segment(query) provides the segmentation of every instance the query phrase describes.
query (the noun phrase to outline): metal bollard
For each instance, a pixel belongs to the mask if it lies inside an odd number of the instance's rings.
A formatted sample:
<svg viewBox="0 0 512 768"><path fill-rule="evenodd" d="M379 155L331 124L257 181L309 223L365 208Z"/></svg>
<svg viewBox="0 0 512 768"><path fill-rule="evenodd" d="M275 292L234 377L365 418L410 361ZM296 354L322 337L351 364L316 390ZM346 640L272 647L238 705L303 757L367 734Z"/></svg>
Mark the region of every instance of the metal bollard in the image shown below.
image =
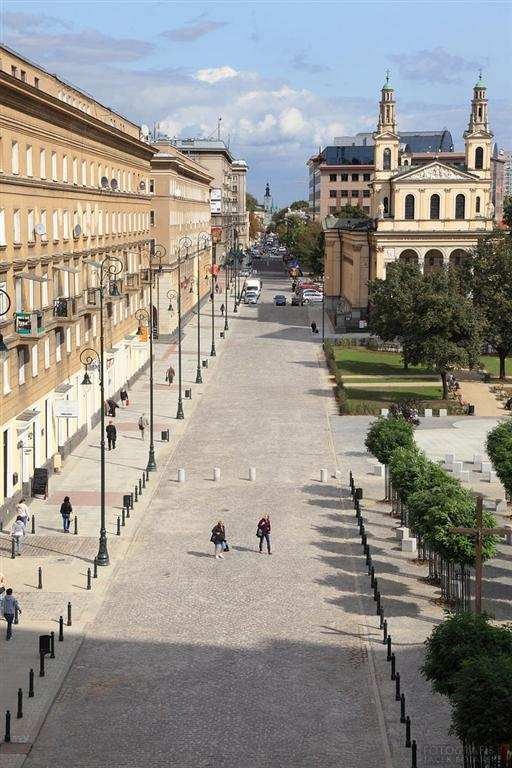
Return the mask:
<svg viewBox="0 0 512 768"><path fill-rule="evenodd" d="M32 667L29 672L29 684L28 697L33 699L34 695L34 671Z"/></svg>
<svg viewBox="0 0 512 768"><path fill-rule="evenodd" d="M391 660L391 680L394 681L396 677L396 658L394 653L392 653Z"/></svg>
<svg viewBox="0 0 512 768"><path fill-rule="evenodd" d="M178 471L178 482L180 483L184 483L186 480L186 473L184 468L179 468Z"/></svg>
<svg viewBox="0 0 512 768"><path fill-rule="evenodd" d="M74 518L74 535L78 535L78 519L76 515Z"/></svg>
<svg viewBox="0 0 512 768"><path fill-rule="evenodd" d="M370 552L368 552L367 560L368 566L368 573L370 574L373 567L373 563Z"/></svg>
<svg viewBox="0 0 512 768"><path fill-rule="evenodd" d="M379 629L381 629L381 631L384 627L384 611L382 607L379 613L380 622L379 625ZM387 627L387 623L386 621L386 625Z"/></svg>
<svg viewBox="0 0 512 768"><path fill-rule="evenodd" d="M387 661L390 662L391 660L391 656L392 650L391 652L392 642L391 634L390 636L388 633L386 642L387 644Z"/></svg>
<svg viewBox="0 0 512 768"><path fill-rule="evenodd" d="M17 625L19 624L19 609L17 604L15 605L14 624Z"/></svg>
<svg viewBox="0 0 512 768"><path fill-rule="evenodd" d="M373 566L372 565L370 572L371 582L370 586L373 588L375 579L375 571Z"/></svg>
<svg viewBox="0 0 512 768"><path fill-rule="evenodd" d="M53 659L55 658L55 635L54 631L50 631L50 658Z"/></svg>
<svg viewBox="0 0 512 768"><path fill-rule="evenodd" d="M143 472L142 479L142 488L146 488L146 477L145 472Z"/></svg>
<svg viewBox="0 0 512 768"><path fill-rule="evenodd" d="M68 602L67 609L67 626L72 626L72 607L71 602Z"/></svg>
<svg viewBox="0 0 512 768"><path fill-rule="evenodd" d="M132 493L130 493L130 502L131 508L133 511L134 507L134 494Z"/></svg>
<svg viewBox="0 0 512 768"><path fill-rule="evenodd" d="M38 569L38 589L42 590L43 588L42 572L42 568L40 566Z"/></svg>
<svg viewBox="0 0 512 768"><path fill-rule="evenodd" d="M123 527L126 525L126 518L125 513L125 509L123 506L122 510L121 519L121 523Z"/></svg>
<svg viewBox="0 0 512 768"><path fill-rule="evenodd" d="M143 480L139 479L138 484L138 491L140 497L142 494L142 481Z"/></svg>
<svg viewBox="0 0 512 768"><path fill-rule="evenodd" d="M221 477L221 472L220 468L216 467L214 467L213 470L213 481L219 481Z"/></svg>
<svg viewBox="0 0 512 768"><path fill-rule="evenodd" d="M382 610L381 605L381 596L379 591L378 590L377 595L376 604L377 602L376 613L378 615L380 615L380 611Z"/></svg>
<svg viewBox="0 0 512 768"><path fill-rule="evenodd" d="M146 469L145 472L146 477L146 481L149 481L149 478L150 474L148 469Z"/></svg>
<svg viewBox="0 0 512 768"><path fill-rule="evenodd" d="M411 768L417 768L417 745L415 740L413 740L411 746L412 750L411 757Z"/></svg>
<svg viewBox="0 0 512 768"><path fill-rule="evenodd" d="M44 653L40 653L40 664L39 677L44 677L45 675L45 657Z"/></svg>
<svg viewBox="0 0 512 768"><path fill-rule="evenodd" d="M406 721L406 734L405 747L410 749L411 745L411 725L410 718L411 717L407 716Z"/></svg>
<svg viewBox="0 0 512 768"><path fill-rule="evenodd" d="M64 622L62 614L59 618L59 629L58 640L59 642L63 642L64 638Z"/></svg>
<svg viewBox="0 0 512 768"><path fill-rule="evenodd" d="M374 600L378 599L377 598L378 584L378 580L375 576L374 578L373 583Z"/></svg>
<svg viewBox="0 0 512 768"><path fill-rule="evenodd" d="M117 526L116 535L119 536L121 535L121 520L119 516L117 518Z"/></svg>
<svg viewBox="0 0 512 768"><path fill-rule="evenodd" d="M387 644L388 635L387 632L387 620L384 620L382 630L383 628L383 636L384 634L383 640L383 644Z"/></svg>
<svg viewBox="0 0 512 768"><path fill-rule="evenodd" d="M95 578L96 579L98 575L98 564L97 559L95 556L93 563L93 578Z"/></svg>
<svg viewBox="0 0 512 768"><path fill-rule="evenodd" d="M4 532L3 531L3 520L0 520L0 533Z"/></svg>
<svg viewBox="0 0 512 768"><path fill-rule="evenodd" d="M35 534L36 530L35 515L33 513L31 523L31 533L34 534Z"/></svg>
<svg viewBox="0 0 512 768"><path fill-rule="evenodd" d="M138 488L139 487L135 486L134 491L134 502L138 502Z"/></svg>
<svg viewBox="0 0 512 768"><path fill-rule="evenodd" d="M400 689L400 673L396 672L395 679L395 701L399 701L401 700Z"/></svg>
<svg viewBox="0 0 512 768"><path fill-rule="evenodd" d="M401 724L406 722L405 711L405 694L401 692L400 701L400 720Z"/></svg>
<svg viewBox="0 0 512 768"><path fill-rule="evenodd" d="M9 710L7 710L5 716L5 729L4 742L9 743L11 740L11 715Z"/></svg>
<svg viewBox="0 0 512 768"><path fill-rule="evenodd" d="M130 510L129 505L127 508L126 506L126 511L125 516L126 514L126 519L129 519L130 517Z"/></svg>
<svg viewBox="0 0 512 768"><path fill-rule="evenodd" d="M11 559L15 559L16 555L15 554L15 540L13 537L11 540Z"/></svg>
<svg viewBox="0 0 512 768"><path fill-rule="evenodd" d="M366 533L362 533L361 539L362 539L361 543L363 547L364 553L365 554L366 554L367 540L367 538Z"/></svg>
<svg viewBox="0 0 512 768"><path fill-rule="evenodd" d="M17 719L21 719L23 716L23 692L22 688L18 688L17 701Z"/></svg>
<svg viewBox="0 0 512 768"><path fill-rule="evenodd" d="M256 479L256 468L254 467L250 467L249 470L249 480L251 481L255 481Z"/></svg>
<svg viewBox="0 0 512 768"><path fill-rule="evenodd" d="M91 589L91 570L89 567L87 570L87 581L86 588L89 592Z"/></svg>

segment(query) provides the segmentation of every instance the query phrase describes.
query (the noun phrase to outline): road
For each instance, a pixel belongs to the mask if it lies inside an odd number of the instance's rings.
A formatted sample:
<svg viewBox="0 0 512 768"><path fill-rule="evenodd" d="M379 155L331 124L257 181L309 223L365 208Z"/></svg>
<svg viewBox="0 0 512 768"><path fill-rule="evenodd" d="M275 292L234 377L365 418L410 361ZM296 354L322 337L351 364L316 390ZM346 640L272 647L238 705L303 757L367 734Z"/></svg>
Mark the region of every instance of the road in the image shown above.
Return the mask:
<svg viewBox="0 0 512 768"><path fill-rule="evenodd" d="M178 766L182 768L260 768L271 766L295 768L375 768L390 765L379 706L361 623L364 605L352 569L342 567L361 555L355 538L338 538L339 492L334 482L318 483L320 467L335 468L328 415L332 400L324 371L319 365L319 342L311 336L306 307L273 307L271 297L285 288L284 278L265 275L262 302L256 307L241 307L238 316L230 317L229 342L175 453L161 474L147 518L118 570L98 616L91 626L26 762L27 768ZM231 550L222 561L213 559L209 531L219 517L225 520ZM264 511L272 518L273 556L257 553L256 523ZM178 466L187 469L187 483L176 483ZM214 465L221 468L221 482L211 481ZM257 482L247 480L250 465L256 467Z"/></svg>

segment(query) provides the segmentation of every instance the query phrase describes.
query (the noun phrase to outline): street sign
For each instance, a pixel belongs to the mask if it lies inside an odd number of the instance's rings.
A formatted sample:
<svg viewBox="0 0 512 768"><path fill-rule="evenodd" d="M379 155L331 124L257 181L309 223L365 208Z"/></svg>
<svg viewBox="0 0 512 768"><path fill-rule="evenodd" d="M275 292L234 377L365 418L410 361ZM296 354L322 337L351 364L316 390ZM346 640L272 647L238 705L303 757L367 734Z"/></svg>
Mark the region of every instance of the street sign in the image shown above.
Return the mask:
<svg viewBox="0 0 512 768"><path fill-rule="evenodd" d="M58 418L79 418L79 406L78 401L66 400L63 399L54 401L54 415Z"/></svg>

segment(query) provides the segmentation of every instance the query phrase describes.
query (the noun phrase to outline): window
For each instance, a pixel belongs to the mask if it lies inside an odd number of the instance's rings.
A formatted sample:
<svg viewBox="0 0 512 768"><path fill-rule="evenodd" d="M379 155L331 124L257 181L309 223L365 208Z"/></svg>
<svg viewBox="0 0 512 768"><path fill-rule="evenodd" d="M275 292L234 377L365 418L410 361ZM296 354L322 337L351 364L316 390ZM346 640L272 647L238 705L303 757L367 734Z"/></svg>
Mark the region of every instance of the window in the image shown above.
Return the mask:
<svg viewBox="0 0 512 768"><path fill-rule="evenodd" d="M28 242L35 242L35 213L33 209L29 209L27 213L27 236Z"/></svg>
<svg viewBox="0 0 512 768"><path fill-rule="evenodd" d="M5 217L5 210L0 208L0 246L6 246L6 238Z"/></svg>
<svg viewBox="0 0 512 768"><path fill-rule="evenodd" d="M32 351L32 377L36 377L38 374L38 347L37 342L32 348L31 353Z"/></svg>
<svg viewBox="0 0 512 768"><path fill-rule="evenodd" d="M330 198L336 198L337 195L336 190L330 190L329 193Z"/></svg>
<svg viewBox="0 0 512 768"><path fill-rule="evenodd" d="M95 186L95 174L94 170L95 170L94 164L92 161L90 164L90 185L91 187Z"/></svg>
<svg viewBox="0 0 512 768"><path fill-rule="evenodd" d="M348 190L341 190L341 195L342 199L344 196L345 198L348 197Z"/></svg>
<svg viewBox="0 0 512 768"><path fill-rule="evenodd" d="M47 370L50 366L50 341L48 337L44 339L44 366Z"/></svg>
<svg viewBox="0 0 512 768"><path fill-rule="evenodd" d="M13 212L13 241L16 245L21 243L21 215L19 209L15 209Z"/></svg>
<svg viewBox="0 0 512 768"><path fill-rule="evenodd" d="M82 159L81 168L81 184L86 187L87 181L87 172L86 161Z"/></svg>
<svg viewBox="0 0 512 768"><path fill-rule="evenodd" d="M62 329L55 330L55 344L56 358L56 362L60 362L62 358L63 331Z"/></svg>
<svg viewBox="0 0 512 768"><path fill-rule="evenodd" d="M15 299L15 312L24 312L23 289L23 281L21 277L14 277Z"/></svg>
<svg viewBox="0 0 512 768"><path fill-rule="evenodd" d="M408 220L414 219L415 211L415 200L413 194L408 194L405 198L405 203L404 218Z"/></svg>
<svg viewBox="0 0 512 768"><path fill-rule="evenodd" d="M77 185L78 183L78 163L77 158L73 158L72 164L73 184Z"/></svg>
<svg viewBox="0 0 512 768"><path fill-rule="evenodd" d="M368 198L370 197L370 190L364 190L363 193L363 197Z"/></svg>
<svg viewBox="0 0 512 768"><path fill-rule="evenodd" d="M357 190L351 190L351 197L353 198L357 198L359 195L359 191Z"/></svg>
<svg viewBox="0 0 512 768"><path fill-rule="evenodd" d="M39 89L40 81L38 77L35 77L34 80L34 87L38 89Z"/></svg>
<svg viewBox="0 0 512 768"><path fill-rule="evenodd" d="M154 179L150 179L149 182L149 191L150 193L154 193ZM332 175L330 180L336 180L336 177L333 178L335 179L332 179Z"/></svg>
<svg viewBox="0 0 512 768"><path fill-rule="evenodd" d="M11 75L15 77L17 76L17 67L13 65L11 65Z"/></svg>
<svg viewBox="0 0 512 768"><path fill-rule="evenodd" d="M386 195L383 200L384 212L385 216L389 214L389 199Z"/></svg>
<svg viewBox="0 0 512 768"><path fill-rule="evenodd" d="M27 348L25 346L17 347L18 357L19 381L19 385L25 384L26 377L25 374L25 367L27 362L28 352Z"/></svg>
<svg viewBox="0 0 512 768"><path fill-rule="evenodd" d="M59 240L59 214L58 210L54 210L52 214L52 236L53 240Z"/></svg>
<svg viewBox="0 0 512 768"><path fill-rule="evenodd" d="M40 148L39 164L40 166L39 175L41 179L46 179L46 152L44 148Z"/></svg>
<svg viewBox="0 0 512 768"><path fill-rule="evenodd" d="M48 275L49 274L45 273L41 276L46 279L41 283L41 306L44 307L48 306L49 302L48 293Z"/></svg>
<svg viewBox="0 0 512 768"><path fill-rule="evenodd" d="M337 178L337 174L330 174L329 176L329 180L332 182L336 182ZM150 190L151 192L151 187ZM151 185L151 182L150 183Z"/></svg>
<svg viewBox="0 0 512 768"><path fill-rule="evenodd" d="M348 181L348 174L346 173L342 173L341 175L341 179L342 183L344 180L345 182Z"/></svg>
<svg viewBox="0 0 512 768"><path fill-rule="evenodd" d="M17 141L13 141L11 148L11 170L13 175L19 175L19 146Z"/></svg>
<svg viewBox="0 0 512 768"><path fill-rule="evenodd" d="M43 232L41 235L41 242L47 242L48 238L47 229L47 220L46 211L47 210L43 209L40 212L40 224L41 224L43 228Z"/></svg>
<svg viewBox="0 0 512 768"><path fill-rule="evenodd" d="M98 235L101 236L103 235L103 211L100 209L98 212Z"/></svg>
<svg viewBox="0 0 512 768"><path fill-rule="evenodd" d="M359 181L359 174L355 173L352 173L351 176L351 180L354 181Z"/></svg>
<svg viewBox="0 0 512 768"><path fill-rule="evenodd" d="M483 148L478 146L475 150L475 169L479 169L479 170L483 169Z"/></svg>
<svg viewBox="0 0 512 768"><path fill-rule="evenodd" d="M481 200L480 196L477 196L476 198L475 205L475 209L476 213L480 213L481 211Z"/></svg>
<svg viewBox="0 0 512 768"><path fill-rule="evenodd" d="M67 327L69 328L66 328L66 351L69 355L71 352L72 347L71 342L71 328Z"/></svg>
<svg viewBox="0 0 512 768"><path fill-rule="evenodd" d="M329 208L329 212L332 214L336 213L337 209L337 207L335 206L330 206Z"/></svg>
<svg viewBox="0 0 512 768"><path fill-rule="evenodd" d="M386 170L390 170L391 168L391 151L389 148L385 148L383 154L383 169Z"/></svg>
<svg viewBox="0 0 512 768"><path fill-rule="evenodd" d="M81 341L81 335L80 322L78 322L76 326L76 347L80 347Z"/></svg>
<svg viewBox="0 0 512 768"><path fill-rule="evenodd" d="M52 152L51 155L51 168L52 178L53 182L58 180L57 171L57 156L56 152Z"/></svg>
<svg viewBox="0 0 512 768"><path fill-rule="evenodd" d="M363 176L363 180L366 181L370 181L371 177L370 173L364 173Z"/></svg>
<svg viewBox="0 0 512 768"><path fill-rule="evenodd" d="M62 166L62 181L65 183L69 182L68 181L68 160L67 155L63 155Z"/></svg>
<svg viewBox="0 0 512 768"><path fill-rule="evenodd" d="M26 175L32 178L33 174L33 155L32 146L27 145L26 150Z"/></svg>
<svg viewBox="0 0 512 768"><path fill-rule="evenodd" d="M26 82L26 71L22 70L20 70L20 79L24 82Z"/></svg>
<svg viewBox="0 0 512 768"><path fill-rule="evenodd" d="M11 391L10 384L10 360L8 356L6 356L3 361L3 394L7 394Z"/></svg>
<svg viewBox="0 0 512 768"><path fill-rule="evenodd" d="M155 211L153 210L151 211L150 212L150 225L153 226L155 225Z"/></svg>
<svg viewBox="0 0 512 768"><path fill-rule="evenodd" d="M465 219L465 196L462 194L457 194L455 202L455 219L460 220Z"/></svg>
<svg viewBox="0 0 512 768"><path fill-rule="evenodd" d="M440 196L437 194L433 194L430 199L430 219L434 220L438 220L440 216Z"/></svg>
<svg viewBox="0 0 512 768"><path fill-rule="evenodd" d="M69 237L69 212L66 208L63 212L62 225L63 223L63 239L68 241Z"/></svg>

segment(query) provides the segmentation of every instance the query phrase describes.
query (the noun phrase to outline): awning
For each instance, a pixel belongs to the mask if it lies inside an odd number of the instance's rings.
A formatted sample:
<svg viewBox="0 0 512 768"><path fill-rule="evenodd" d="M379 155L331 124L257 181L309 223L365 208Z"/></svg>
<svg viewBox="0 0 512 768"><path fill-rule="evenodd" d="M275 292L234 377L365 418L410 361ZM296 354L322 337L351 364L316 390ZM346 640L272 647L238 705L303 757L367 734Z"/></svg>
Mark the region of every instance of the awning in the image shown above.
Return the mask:
<svg viewBox="0 0 512 768"><path fill-rule="evenodd" d="M49 282L47 277L43 277L31 274L32 273L25 273L21 272L23 273L15 273L14 277L17 278L21 278L30 280L41 283L45 282Z"/></svg>
<svg viewBox="0 0 512 768"><path fill-rule="evenodd" d="M73 267L70 267L66 265L55 265L54 263L53 268L55 269L70 273L77 274L78 274L82 271L81 270Z"/></svg>
<svg viewBox="0 0 512 768"><path fill-rule="evenodd" d="M55 389L55 392L59 394L65 394L70 391L74 387L70 384L65 383L65 384L58 385Z"/></svg>
<svg viewBox="0 0 512 768"><path fill-rule="evenodd" d="M40 411L34 409L30 409L23 412L16 416L17 428L19 432L26 430L32 423L37 417L40 413Z"/></svg>

